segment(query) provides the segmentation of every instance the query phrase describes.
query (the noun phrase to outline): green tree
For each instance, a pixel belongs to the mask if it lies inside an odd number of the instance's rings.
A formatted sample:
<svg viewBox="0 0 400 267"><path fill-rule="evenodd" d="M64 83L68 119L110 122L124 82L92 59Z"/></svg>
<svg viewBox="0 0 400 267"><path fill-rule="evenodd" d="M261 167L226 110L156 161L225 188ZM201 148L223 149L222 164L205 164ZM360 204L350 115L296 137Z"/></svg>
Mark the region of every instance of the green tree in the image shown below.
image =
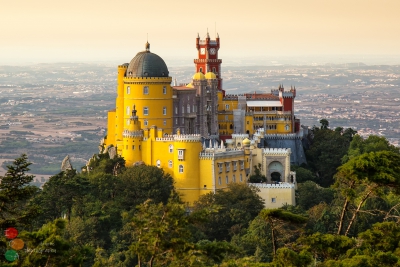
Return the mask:
<svg viewBox="0 0 400 267"><path fill-rule="evenodd" d="M329 123L328 120L324 119L322 119L319 121L321 124L321 129L326 129L329 127Z"/></svg>
<svg viewBox="0 0 400 267"><path fill-rule="evenodd" d="M334 197L334 191L329 188L324 188L315 183L311 181L306 181L308 182L298 184L298 188L296 196L296 202L299 206L305 210L307 210L323 202L330 204Z"/></svg>
<svg viewBox="0 0 400 267"><path fill-rule="evenodd" d="M273 251L273 255L275 256L278 248L278 235L280 234L282 235L289 234L291 238L295 237L296 233L295 232L296 230L300 230L300 228L296 227L292 231L288 231L290 226L305 224L308 219L300 215L294 214L290 212L279 209L265 209L260 212L260 217L267 221L270 227L271 231L271 239Z"/></svg>
<svg viewBox="0 0 400 267"><path fill-rule="evenodd" d="M266 176L262 174L261 169L261 163L259 163L257 167L257 165L254 166L254 174L249 177L249 182L252 183L262 183L267 181L267 180Z"/></svg>
<svg viewBox="0 0 400 267"><path fill-rule="evenodd" d="M349 210L349 206L353 203L355 208L348 222L347 228L344 234L348 234L358 214L362 209L367 199L374 195L377 196L384 194L383 188L399 190L400 186L400 154L387 151L365 153L353 158L339 168L337 173L335 186L344 199L341 211L337 234L341 234L345 223L346 216Z"/></svg>
<svg viewBox="0 0 400 267"><path fill-rule="evenodd" d="M224 240L230 240L233 235L241 231L241 229L248 227L249 223L253 220L264 207L264 201L257 193L258 189L254 187L250 187L245 184L240 184L232 183L228 185L228 190L219 190L215 193L209 193L200 197L198 201L194 203L193 211L195 214L204 210L217 209L219 212L211 212L206 221L201 220L193 224L204 233L209 239Z"/></svg>
<svg viewBox="0 0 400 267"><path fill-rule="evenodd" d="M34 176L27 173L31 164L25 154L22 154L19 158L15 159L13 163L7 166L7 171L5 175L0 177L1 182L0 185L0 225L3 229L9 226L29 226L32 221L38 214L38 207L30 201L35 194L40 190L37 187L29 185L33 180Z"/></svg>

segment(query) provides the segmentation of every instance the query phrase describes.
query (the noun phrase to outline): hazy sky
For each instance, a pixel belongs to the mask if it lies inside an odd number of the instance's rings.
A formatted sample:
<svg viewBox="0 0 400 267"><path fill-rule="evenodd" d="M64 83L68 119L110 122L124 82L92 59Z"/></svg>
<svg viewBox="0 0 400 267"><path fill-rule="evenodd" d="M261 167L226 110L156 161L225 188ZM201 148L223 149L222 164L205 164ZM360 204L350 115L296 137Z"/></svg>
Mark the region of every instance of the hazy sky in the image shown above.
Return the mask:
<svg viewBox="0 0 400 267"><path fill-rule="evenodd" d="M246 1L232 0L204 0L200 1L184 0L63 0L0 0L0 64L66 61L104 61L129 62L137 52L143 50L148 33L151 51L163 57L166 61L174 59L187 59L189 65L196 55L195 40L198 32L203 39L208 28L211 38L215 37L215 25L221 39L220 59L229 61L239 57L244 58L294 56L363 56L380 55L388 57L392 55L400 56L400 0L250 0Z"/></svg>

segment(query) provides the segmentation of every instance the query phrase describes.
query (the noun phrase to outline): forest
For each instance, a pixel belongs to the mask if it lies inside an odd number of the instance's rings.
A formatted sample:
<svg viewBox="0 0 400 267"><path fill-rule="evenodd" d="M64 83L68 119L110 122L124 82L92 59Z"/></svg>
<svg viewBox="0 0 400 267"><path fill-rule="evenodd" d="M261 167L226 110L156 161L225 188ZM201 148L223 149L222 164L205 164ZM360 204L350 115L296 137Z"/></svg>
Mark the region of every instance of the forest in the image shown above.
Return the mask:
<svg viewBox="0 0 400 267"><path fill-rule="evenodd" d="M286 205L279 209L264 209L264 202L257 194L258 188L231 183L227 189L204 195L191 207L181 201L179 194L175 191L173 178L158 167L142 165L125 168L123 158L118 157L111 160L107 153L95 155L87 168L80 170L70 170L53 175L41 188L31 185L34 177L28 174L31 164L24 153L7 167L7 173L0 178L0 222L3 233L0 239L0 246L4 255L0 257L0 266L91 266L95 267L106 266L120 267L181 266L259 267L266 266L327 266L331 267L348 266L400 266L400 151L383 137L377 136L361 137L352 129L329 129L329 122L323 118L320 126L312 129L307 139L306 151L307 165L290 167L297 173L298 189L296 193L296 206Z"/></svg>

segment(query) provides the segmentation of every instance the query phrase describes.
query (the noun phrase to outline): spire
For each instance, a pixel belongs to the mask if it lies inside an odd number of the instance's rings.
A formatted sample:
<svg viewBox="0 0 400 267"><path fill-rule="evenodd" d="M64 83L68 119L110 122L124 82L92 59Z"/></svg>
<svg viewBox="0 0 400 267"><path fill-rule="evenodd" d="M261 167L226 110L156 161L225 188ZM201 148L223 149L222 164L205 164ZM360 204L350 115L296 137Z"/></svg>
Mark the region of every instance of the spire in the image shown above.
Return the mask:
<svg viewBox="0 0 400 267"><path fill-rule="evenodd" d="M207 29L207 38L209 39L210 38L208 30L208 27Z"/></svg>
<svg viewBox="0 0 400 267"><path fill-rule="evenodd" d="M146 52L150 52L150 43L147 41L145 45L145 48Z"/></svg>
<svg viewBox="0 0 400 267"><path fill-rule="evenodd" d="M197 38L200 38L199 33L198 34Z"/></svg>
<svg viewBox="0 0 400 267"><path fill-rule="evenodd" d="M217 32L217 38L219 38L219 34Z"/></svg>

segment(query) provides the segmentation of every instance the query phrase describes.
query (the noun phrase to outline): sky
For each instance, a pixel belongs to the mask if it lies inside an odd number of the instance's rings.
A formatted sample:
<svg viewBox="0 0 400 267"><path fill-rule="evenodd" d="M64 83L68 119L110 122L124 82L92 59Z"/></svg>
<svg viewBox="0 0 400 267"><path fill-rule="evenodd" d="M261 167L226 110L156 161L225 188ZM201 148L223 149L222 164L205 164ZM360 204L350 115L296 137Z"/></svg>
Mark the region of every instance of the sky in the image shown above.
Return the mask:
<svg viewBox="0 0 400 267"><path fill-rule="evenodd" d="M384 59L397 58L400 65L400 0L208 0L197 1L187 0L63 0L0 0L0 65L9 64L13 65L67 61L76 62L129 62L138 52L143 50L147 39L151 45L151 51L159 55L167 62L186 62L191 65L196 56L195 39L198 33L203 40L208 30L213 40L217 31L221 39L220 57L226 62L236 62L241 59L250 60L289 58L331 58L344 61L365 60L369 58Z"/></svg>

